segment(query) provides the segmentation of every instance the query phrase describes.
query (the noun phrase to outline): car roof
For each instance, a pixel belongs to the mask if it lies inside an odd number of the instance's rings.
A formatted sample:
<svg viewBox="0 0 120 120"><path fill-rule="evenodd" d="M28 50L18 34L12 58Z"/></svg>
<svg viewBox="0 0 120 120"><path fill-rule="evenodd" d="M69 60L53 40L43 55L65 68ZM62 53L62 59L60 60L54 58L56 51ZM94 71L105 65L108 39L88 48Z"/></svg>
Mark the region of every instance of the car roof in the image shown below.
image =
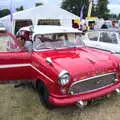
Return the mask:
<svg viewBox="0 0 120 120"><path fill-rule="evenodd" d="M35 34L46 34L61 33L81 33L83 32L77 29L75 29L71 27L58 26L54 25L37 25L35 26L22 27L20 30L24 30L32 32Z"/></svg>

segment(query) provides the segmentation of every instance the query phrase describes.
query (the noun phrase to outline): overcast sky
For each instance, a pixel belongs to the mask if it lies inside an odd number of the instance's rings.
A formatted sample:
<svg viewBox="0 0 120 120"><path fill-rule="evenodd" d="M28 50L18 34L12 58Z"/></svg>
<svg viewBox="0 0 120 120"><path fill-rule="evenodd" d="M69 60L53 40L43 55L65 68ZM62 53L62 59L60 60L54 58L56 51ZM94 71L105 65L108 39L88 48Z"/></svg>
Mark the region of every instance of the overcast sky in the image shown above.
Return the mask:
<svg viewBox="0 0 120 120"><path fill-rule="evenodd" d="M12 1L12 4L13 8L16 8L22 5L23 5L25 9L27 9L33 7L34 7L36 2L43 2L44 4L49 3L54 4L58 6L60 6L60 4L62 0L5 0L0 0L0 9L6 8L10 8L10 5L11 1ZM110 9L111 13L115 13L116 14L120 13L120 0L109 0L109 3L108 8Z"/></svg>

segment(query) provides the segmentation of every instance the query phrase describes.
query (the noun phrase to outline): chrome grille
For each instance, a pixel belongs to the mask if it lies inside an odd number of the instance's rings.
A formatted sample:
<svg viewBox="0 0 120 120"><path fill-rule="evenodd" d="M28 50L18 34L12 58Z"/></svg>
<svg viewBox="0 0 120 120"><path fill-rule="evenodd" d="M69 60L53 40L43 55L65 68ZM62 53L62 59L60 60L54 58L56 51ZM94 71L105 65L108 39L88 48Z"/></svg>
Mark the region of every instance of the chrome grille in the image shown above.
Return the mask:
<svg viewBox="0 0 120 120"><path fill-rule="evenodd" d="M89 92L97 90L108 86L113 84L114 83L116 78L116 74L114 73L107 73L109 74L105 74L96 76L82 80L76 82L72 84L69 90L69 93L74 94L86 93Z"/></svg>

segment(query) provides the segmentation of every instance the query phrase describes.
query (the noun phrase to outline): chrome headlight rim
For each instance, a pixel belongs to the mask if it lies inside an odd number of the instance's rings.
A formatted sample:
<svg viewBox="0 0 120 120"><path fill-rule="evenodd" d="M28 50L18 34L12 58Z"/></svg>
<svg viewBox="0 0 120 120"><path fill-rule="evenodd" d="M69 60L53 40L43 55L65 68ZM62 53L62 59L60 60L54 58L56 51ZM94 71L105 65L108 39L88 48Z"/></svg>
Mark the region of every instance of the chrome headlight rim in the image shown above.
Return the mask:
<svg viewBox="0 0 120 120"><path fill-rule="evenodd" d="M64 86L68 84L69 84L70 80L70 75L68 71L64 70L60 72L58 76L58 81L59 85ZM69 79L66 79L66 83L65 84L65 79L62 79L63 75L64 77L66 74Z"/></svg>

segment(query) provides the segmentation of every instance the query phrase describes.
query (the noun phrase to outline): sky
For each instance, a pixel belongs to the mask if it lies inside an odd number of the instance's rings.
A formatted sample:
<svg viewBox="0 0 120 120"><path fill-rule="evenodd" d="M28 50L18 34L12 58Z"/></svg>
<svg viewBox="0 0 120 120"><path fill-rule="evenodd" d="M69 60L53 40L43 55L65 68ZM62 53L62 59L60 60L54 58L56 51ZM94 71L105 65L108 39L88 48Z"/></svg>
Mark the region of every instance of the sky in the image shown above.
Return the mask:
<svg viewBox="0 0 120 120"><path fill-rule="evenodd" d="M0 9L6 8L10 8L11 1L12 1L12 8L14 8L14 9L22 5L23 5L25 9L27 9L33 7L34 7L36 2L43 2L44 4L49 3L54 4L58 6L60 6L60 4L62 0L4 0L0 0ZM118 14L120 11L120 0L109 0L109 3L108 8L109 8L111 13L113 13Z"/></svg>
<svg viewBox="0 0 120 120"><path fill-rule="evenodd" d="M109 3L108 8L109 8L111 13L119 14L120 12L120 0L109 0Z"/></svg>

